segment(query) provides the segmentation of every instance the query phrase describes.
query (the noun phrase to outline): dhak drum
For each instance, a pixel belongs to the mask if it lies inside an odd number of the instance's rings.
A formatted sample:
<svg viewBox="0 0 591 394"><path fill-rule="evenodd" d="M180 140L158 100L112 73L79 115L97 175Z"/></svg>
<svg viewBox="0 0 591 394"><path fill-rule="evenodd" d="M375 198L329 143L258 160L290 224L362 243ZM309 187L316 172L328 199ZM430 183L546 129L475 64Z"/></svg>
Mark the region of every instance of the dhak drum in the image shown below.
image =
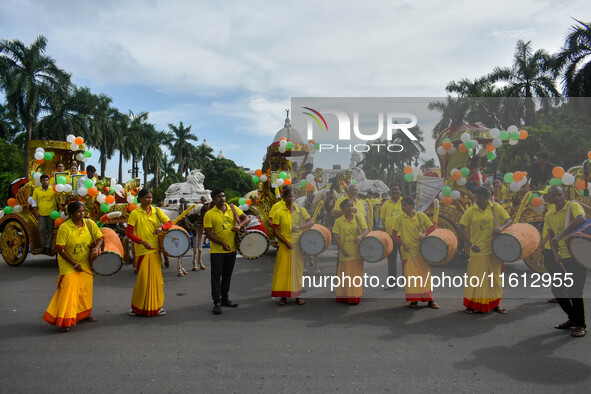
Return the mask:
<svg viewBox="0 0 591 394"><path fill-rule="evenodd" d="M573 233L567 242L568 247L571 254L577 261L588 269L591 269L591 219L585 221L587 222Z"/></svg>
<svg viewBox="0 0 591 394"><path fill-rule="evenodd" d="M541 238L538 230L532 225L525 223L517 223L511 225L493 239L493 243L492 248L495 255L501 260L505 262L512 262L526 258L535 252L540 242Z"/></svg>
<svg viewBox="0 0 591 394"><path fill-rule="evenodd" d="M376 263L386 258L393 251L393 241L389 234L383 231L375 230L376 231L371 231L359 242L359 252L365 262Z"/></svg>
<svg viewBox="0 0 591 394"><path fill-rule="evenodd" d="M120 239L116 232L109 228L104 227L100 229L103 236L104 242L104 246L101 253L92 263L92 271L101 276L109 276L115 274L121 269L123 262L124 250Z"/></svg>
<svg viewBox="0 0 591 394"><path fill-rule="evenodd" d="M300 238L300 246L303 252L310 255L317 255L325 251L329 246L332 240L330 231L325 227L319 224L314 224L313 226L305 230L302 234Z"/></svg>
<svg viewBox="0 0 591 394"><path fill-rule="evenodd" d="M423 258L431 264L436 265L443 265L452 259L456 252L458 244L457 236L451 230L442 228L436 229L423 239L420 246L420 250Z"/></svg>
<svg viewBox="0 0 591 394"><path fill-rule="evenodd" d="M171 257L179 257L185 255L189 249L191 241L190 236L187 231L183 228L179 226L173 225L168 231L160 234L159 239L160 249L164 251Z"/></svg>
<svg viewBox="0 0 591 394"><path fill-rule="evenodd" d="M251 220L244 233L238 234L237 248L240 255L247 259L252 260L260 258L267 252L269 245L268 235L265 227L259 219L256 216L248 215Z"/></svg>

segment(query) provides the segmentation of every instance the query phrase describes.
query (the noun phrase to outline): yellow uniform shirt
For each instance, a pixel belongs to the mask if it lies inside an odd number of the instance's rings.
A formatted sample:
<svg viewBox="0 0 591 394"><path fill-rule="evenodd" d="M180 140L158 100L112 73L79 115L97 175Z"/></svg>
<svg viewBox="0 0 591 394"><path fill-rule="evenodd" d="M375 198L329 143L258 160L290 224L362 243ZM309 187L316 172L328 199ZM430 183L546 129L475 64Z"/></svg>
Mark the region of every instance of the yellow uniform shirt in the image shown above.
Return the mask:
<svg viewBox="0 0 591 394"><path fill-rule="evenodd" d="M508 184L503 184L500 189L497 193L497 198L499 201L510 202L511 196L511 192Z"/></svg>
<svg viewBox="0 0 591 394"><path fill-rule="evenodd" d="M95 222L91 220L85 219L85 225L79 228L70 220L65 221L58 229L56 241L56 246L65 246L66 251L83 269L90 269L89 254L92 241L96 241L103 236ZM61 276L76 271L71 264L58 254L58 263Z"/></svg>
<svg viewBox="0 0 591 394"><path fill-rule="evenodd" d="M553 231L554 235L556 236L562 232L565 228L568 206L570 205L570 222L581 215L585 216L585 213L582 207L578 202L570 201L565 204L562 209L557 211L556 208L546 213L544 227ZM567 258L571 257L564 237L559 243L559 249L558 253L561 258Z"/></svg>
<svg viewBox="0 0 591 394"><path fill-rule="evenodd" d="M392 233L394 219L402 213L401 202L402 198L399 198L396 203L389 199L382 205L380 212L380 228L384 228L387 233L390 234Z"/></svg>
<svg viewBox="0 0 591 394"><path fill-rule="evenodd" d="M57 210L57 196L50 185L46 191L41 187L36 188L33 193L33 199L37 201L38 208L40 216L49 216L52 211Z"/></svg>
<svg viewBox="0 0 591 394"><path fill-rule="evenodd" d="M508 213L497 203L493 203L489 201L487 206L484 211L480 209L476 203L469 207L461 218L460 223L469 230L471 243L475 244L481 251L477 253L472 251L469 252L474 255L484 255L492 253L493 232L494 228L503 225L509 217ZM493 208L496 216L496 223L493 222L493 216L492 212Z"/></svg>
<svg viewBox="0 0 591 394"><path fill-rule="evenodd" d="M294 244L299 241L299 239L302 233L302 229L296 232L292 231L293 228L301 226L310 217L306 209L299 207L295 202L291 204L294 211L290 211L287 207L285 202L282 200L273 205L269 216L272 220L273 225L279 225L279 231L284 238L289 242Z"/></svg>
<svg viewBox="0 0 591 394"><path fill-rule="evenodd" d="M545 239L548 233L548 228L549 230L548 223L545 221L544 223L542 236L542 240ZM550 212L555 210L555 206L554 204L550 204L547 206L547 210L546 214ZM549 240L544 244L543 249L551 249L550 242Z"/></svg>
<svg viewBox="0 0 591 394"><path fill-rule="evenodd" d="M151 206L150 214L147 214L140 206L130 213L127 224L134 226L134 234L141 239L149 243L153 248L158 249L159 247L158 235L154 235L154 230L164 224L171 220L157 207ZM141 244L134 244L136 256L140 256L158 252L158 250L148 250Z"/></svg>
<svg viewBox="0 0 591 394"><path fill-rule="evenodd" d="M358 246L354 241L363 231L367 229L367 226L364 220L363 221L359 215L354 216L350 221L343 215L335 220L332 231L332 233L338 235L341 242L349 255L348 257L343 256L342 252L339 248L339 261L348 261L361 259Z"/></svg>
<svg viewBox="0 0 591 394"><path fill-rule="evenodd" d="M364 201L360 199L358 199L354 201L352 199L354 206L357 210L357 214L360 214L364 219L364 221L367 220L367 215L365 207ZM347 196L338 199L335 204L334 207L335 210L341 210L340 205L345 199L351 199Z"/></svg>
<svg viewBox="0 0 591 394"><path fill-rule="evenodd" d="M236 245L235 241L236 233L230 230L237 224L233 212L229 205L225 203L227 211L223 212L215 206L212 208L205 214L203 222L205 228L211 228L213 234L219 238L222 241L230 246L231 251L224 250L222 245L215 242L211 241L210 246L210 253L228 253L236 251ZM235 207L237 216L240 217L244 212L237 207Z"/></svg>
<svg viewBox="0 0 591 394"><path fill-rule="evenodd" d="M403 213L393 219L392 229L397 231L397 234L409 248L413 256L420 254L420 245L419 236L432 226L433 224L427 215L421 212L415 212L415 215L411 218L403 212ZM401 247L400 250L402 260L410 258L410 254Z"/></svg>

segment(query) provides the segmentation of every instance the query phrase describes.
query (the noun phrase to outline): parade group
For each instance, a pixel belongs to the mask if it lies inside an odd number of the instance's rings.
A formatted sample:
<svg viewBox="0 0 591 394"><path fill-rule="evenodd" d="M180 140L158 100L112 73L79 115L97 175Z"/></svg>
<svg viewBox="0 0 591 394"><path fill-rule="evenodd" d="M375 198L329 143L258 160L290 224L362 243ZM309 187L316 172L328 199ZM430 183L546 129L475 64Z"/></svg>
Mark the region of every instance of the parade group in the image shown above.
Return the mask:
<svg viewBox="0 0 591 394"><path fill-rule="evenodd" d="M500 203L504 199L502 179L489 187L476 167L468 179L475 200L460 219L459 235L469 256L466 275L482 277L492 273L493 282L476 286L465 283L463 305L467 314L495 312L501 314L508 312L500 304L503 292L500 276L505 264L492 252L493 238L513 223ZM42 318L66 332L80 320L97 321L92 315L93 279L91 264L101 251L103 239L96 222L85 218L84 204L73 200L67 206L68 219L58 229L55 243L60 273L56 292ZM587 270L570 254L566 241L571 233L586 222L585 212L577 201L568 201L561 186L546 187L546 211L542 238L544 265L552 275L572 274L572 286L552 286L552 292L568 319L554 328L569 330L573 337L584 337L586 332L583 292ZM434 299L430 281L430 266L421 254L420 244L436 227L427 215L414 209L415 201L411 196L402 196L400 187L393 183L388 197L383 196L379 213L379 229L389 234L394 242L394 250L387 258L388 276L396 276L397 257L400 253L404 276L419 276L426 279L422 284L407 284L404 289L409 308L416 308L419 302L425 302L432 310L440 307ZM172 227L172 222L162 209L152 204L152 194L148 189L138 191L139 206L129 214L125 235L134 243L137 275L129 312L133 316L165 316L162 268L162 253L158 246L158 235ZM305 305L302 295L304 260L299 244L301 234L314 224L307 210L295 203L295 192L286 185L281 191L281 199L269 210L268 219L278 244L271 294L283 306L292 297L297 305ZM211 203L203 218L204 233L210 243L211 292L214 314L222 314L222 307L236 308L239 304L229 298L231 279L237 255L236 235L249 224L250 218L240 208L226 202L225 190L213 190L211 194ZM338 249L337 274L356 278L364 275L364 262L359 250L359 244L372 228L356 185L352 183L346 189L346 195L337 200L331 214L333 219L332 238ZM32 196L44 251L50 252L53 242L53 222L48 215L56 209L56 194L50 186L50 176L43 174ZM538 190L548 183L553 166L547 161L548 153L540 152L530 172L530 185ZM360 303L363 287L342 284L336 290L336 302L352 305ZM89 165L85 178L95 178L95 169ZM69 166L73 175L79 170L74 160ZM63 172L63 164L59 163L57 170Z"/></svg>

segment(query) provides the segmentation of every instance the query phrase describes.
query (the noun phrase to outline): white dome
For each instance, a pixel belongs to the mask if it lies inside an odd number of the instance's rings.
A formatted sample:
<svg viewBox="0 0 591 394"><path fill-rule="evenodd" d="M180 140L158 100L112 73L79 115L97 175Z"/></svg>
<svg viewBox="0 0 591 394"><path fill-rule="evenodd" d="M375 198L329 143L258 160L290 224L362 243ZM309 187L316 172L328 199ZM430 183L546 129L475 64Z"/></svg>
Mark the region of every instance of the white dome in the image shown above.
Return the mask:
<svg viewBox="0 0 591 394"><path fill-rule="evenodd" d="M226 158L223 154L221 149L220 148L220 152L217 156L217 159L224 159Z"/></svg>
<svg viewBox="0 0 591 394"><path fill-rule="evenodd" d="M274 143L279 142L281 138L285 138L295 143L299 144L303 144L303 140L300 134L296 129L291 127L291 123L288 115L285 120L284 128L283 128L277 132L273 140Z"/></svg>
<svg viewBox="0 0 591 394"><path fill-rule="evenodd" d="M200 144L208 148L211 148L211 146L207 143L206 138L204 138L202 144Z"/></svg>

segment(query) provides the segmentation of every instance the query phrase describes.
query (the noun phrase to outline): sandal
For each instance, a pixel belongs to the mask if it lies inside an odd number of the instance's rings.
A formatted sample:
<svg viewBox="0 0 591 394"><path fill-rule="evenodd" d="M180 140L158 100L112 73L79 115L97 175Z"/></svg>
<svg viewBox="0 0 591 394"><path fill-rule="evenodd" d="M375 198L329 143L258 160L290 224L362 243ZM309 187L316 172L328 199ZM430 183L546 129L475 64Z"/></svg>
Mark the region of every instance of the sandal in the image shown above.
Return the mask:
<svg viewBox="0 0 591 394"><path fill-rule="evenodd" d="M304 305L305 303L305 301L301 298L296 298L295 300L297 305Z"/></svg>
<svg viewBox="0 0 591 394"><path fill-rule="evenodd" d="M68 327L61 327L61 331L65 333L69 332L70 330L70 328Z"/></svg>
<svg viewBox="0 0 591 394"><path fill-rule="evenodd" d="M89 316L86 320L89 322L96 322L98 321L95 317L91 316Z"/></svg>
<svg viewBox="0 0 591 394"><path fill-rule="evenodd" d="M160 308L160 310L159 310L157 315L159 316L163 316L166 315L166 312L164 308Z"/></svg>
<svg viewBox="0 0 591 394"><path fill-rule="evenodd" d="M586 334L586 329L582 327L578 326L572 331L571 336L576 337L584 337Z"/></svg>
<svg viewBox="0 0 591 394"><path fill-rule="evenodd" d="M554 328L559 329L575 329L575 325L569 320L554 326Z"/></svg>
<svg viewBox="0 0 591 394"><path fill-rule="evenodd" d="M417 308L418 306L418 302L414 301L415 302L411 302L406 306L409 308Z"/></svg>
<svg viewBox="0 0 591 394"><path fill-rule="evenodd" d="M433 309L439 309L439 307L438 303L432 300L428 302L428 306Z"/></svg>
<svg viewBox="0 0 591 394"><path fill-rule="evenodd" d="M507 310L499 306L498 306L494 308L493 311L498 313L501 314L506 314Z"/></svg>
<svg viewBox="0 0 591 394"><path fill-rule="evenodd" d="M278 305L285 305L286 303L286 299L285 297L281 297L279 303L278 301Z"/></svg>
<svg viewBox="0 0 591 394"><path fill-rule="evenodd" d="M463 311L468 314L472 314L475 313L473 309L469 308L467 308Z"/></svg>
<svg viewBox="0 0 591 394"><path fill-rule="evenodd" d="M225 307L228 307L235 308L239 306L239 304L233 301L229 300L224 300L226 301L222 301L221 305Z"/></svg>

